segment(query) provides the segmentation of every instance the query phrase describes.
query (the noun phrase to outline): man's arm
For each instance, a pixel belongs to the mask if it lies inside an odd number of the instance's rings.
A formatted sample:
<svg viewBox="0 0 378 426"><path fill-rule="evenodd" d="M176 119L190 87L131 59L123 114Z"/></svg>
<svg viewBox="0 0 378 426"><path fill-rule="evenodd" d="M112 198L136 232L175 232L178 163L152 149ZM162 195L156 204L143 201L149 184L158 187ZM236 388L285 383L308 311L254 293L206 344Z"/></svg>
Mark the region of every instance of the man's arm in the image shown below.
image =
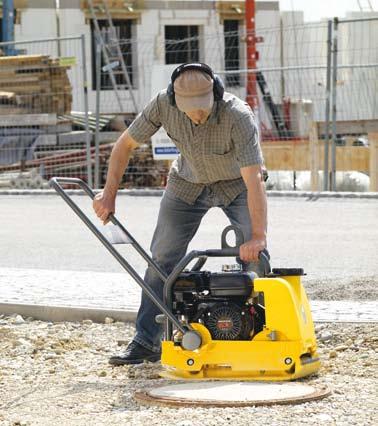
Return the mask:
<svg viewBox="0 0 378 426"><path fill-rule="evenodd" d="M250 166L240 168L242 177L247 187L247 196L252 228L252 239L244 244L240 247L240 256L243 261L249 262L258 260L259 252L266 248L267 242L267 203L264 182L262 174L262 169L261 165L254 165Z"/></svg>
<svg viewBox="0 0 378 426"><path fill-rule="evenodd" d="M119 138L114 146L110 157L106 183L104 189L101 193L97 194L93 202L93 207L97 215L105 225L107 223L109 214L115 212L115 200L119 184L128 165L131 154L139 145L128 133L127 129Z"/></svg>

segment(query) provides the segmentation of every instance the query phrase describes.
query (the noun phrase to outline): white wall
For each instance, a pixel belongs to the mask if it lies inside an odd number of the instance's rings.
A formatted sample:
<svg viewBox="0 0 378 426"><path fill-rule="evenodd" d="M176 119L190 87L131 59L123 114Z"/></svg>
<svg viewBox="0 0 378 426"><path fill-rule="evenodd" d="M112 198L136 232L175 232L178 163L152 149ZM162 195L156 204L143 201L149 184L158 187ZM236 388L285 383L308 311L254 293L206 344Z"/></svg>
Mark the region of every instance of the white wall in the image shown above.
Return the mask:
<svg viewBox="0 0 378 426"><path fill-rule="evenodd" d="M361 67L353 69L339 69L338 74L337 99L338 103L337 116L339 120L378 119L378 67L370 68ZM356 22L339 24L338 62L340 65L355 64L378 64L378 20L374 21ZM378 12L372 13L351 12L347 14L347 19L356 19L378 17Z"/></svg>
<svg viewBox="0 0 378 426"><path fill-rule="evenodd" d="M135 83L134 95L140 108L154 95L151 91L151 74L153 64L165 64L164 25L199 25L201 40L201 60L208 63L216 70L220 71L224 70L224 42L223 27L214 9L188 10L172 10L168 8L163 10L147 10L142 12L141 17L135 24L133 31L135 43L133 51ZM264 41L256 46L261 56L258 62L259 68L302 65L307 66L326 64L327 23L303 23L303 12L259 11L256 15L256 34L263 37ZM342 119L354 119L373 118L377 114L378 72L377 68L373 69L362 68L358 70L339 71L338 94L338 117ZM275 102L281 102L282 95L313 100L315 119L324 120L326 73L325 69L317 70L308 70L263 72ZM357 63L378 63L378 22L366 22L340 25L339 38L339 62L344 64ZM21 24L16 26L16 40L37 39L57 36L57 28L55 8L38 9L30 8L21 11ZM95 110L95 92L92 88L92 70L90 26L85 20L84 12L77 8L60 10L60 33L61 37L84 34L86 41L86 61L88 77L88 89L90 110ZM70 72L70 77L73 87L74 99L73 110L83 110L83 94L82 62L80 57ZM114 93L110 91L101 91L101 112L115 112L119 110ZM28 47L27 53L41 53L56 56L59 50L55 41L42 44L35 44ZM60 42L61 56L81 56L81 46L76 42ZM124 111L134 111L130 96L126 90L121 93ZM241 40L241 68L245 68L245 43ZM245 97L245 87L231 89L241 97ZM281 57L281 22L283 30L283 54ZM358 17L362 14L354 14L349 17Z"/></svg>
<svg viewBox="0 0 378 426"><path fill-rule="evenodd" d="M33 9L29 8L29 9L22 10L21 17L21 21L19 25L16 25L16 39L20 40L37 39L56 36L56 15L54 9Z"/></svg>
<svg viewBox="0 0 378 426"><path fill-rule="evenodd" d="M59 14L59 21L60 37L81 36L83 33L85 37L85 58L87 67L88 85L88 94L91 98L91 56L90 27L86 25L84 13L78 9L60 9ZM76 65L72 66L69 75L72 87L73 95L73 100L72 111L84 111L84 88L83 65L83 59L82 44L81 40L68 40L60 42L61 54L64 57L76 56Z"/></svg>

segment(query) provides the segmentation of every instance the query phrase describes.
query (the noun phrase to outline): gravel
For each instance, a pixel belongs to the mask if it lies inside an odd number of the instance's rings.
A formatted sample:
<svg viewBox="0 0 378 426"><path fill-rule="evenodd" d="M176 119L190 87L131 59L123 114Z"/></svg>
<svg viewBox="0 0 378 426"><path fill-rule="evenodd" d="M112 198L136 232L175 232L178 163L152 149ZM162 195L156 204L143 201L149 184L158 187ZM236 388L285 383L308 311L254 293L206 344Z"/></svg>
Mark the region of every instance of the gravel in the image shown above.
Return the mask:
<svg viewBox="0 0 378 426"><path fill-rule="evenodd" d="M308 297L312 300L374 300L378 300L378 275L365 275L367 276L353 277L333 277L316 279L309 279L305 276L303 281Z"/></svg>
<svg viewBox="0 0 378 426"><path fill-rule="evenodd" d="M319 349L323 365L319 375L304 380L310 383L327 384L334 391L326 399L297 405L283 406L235 408L170 408L141 405L133 399L133 391L170 383L158 376L159 364L144 364L140 366L112 368L106 361L110 355L123 350L134 334L134 325L114 322L108 317L103 325L88 320L78 323L59 323L43 322L15 315L10 317L0 317L0 424L8 426L25 425L167 425L185 426L208 425L297 425L301 424L352 425L378 425L376 384L377 370L378 324L316 324Z"/></svg>

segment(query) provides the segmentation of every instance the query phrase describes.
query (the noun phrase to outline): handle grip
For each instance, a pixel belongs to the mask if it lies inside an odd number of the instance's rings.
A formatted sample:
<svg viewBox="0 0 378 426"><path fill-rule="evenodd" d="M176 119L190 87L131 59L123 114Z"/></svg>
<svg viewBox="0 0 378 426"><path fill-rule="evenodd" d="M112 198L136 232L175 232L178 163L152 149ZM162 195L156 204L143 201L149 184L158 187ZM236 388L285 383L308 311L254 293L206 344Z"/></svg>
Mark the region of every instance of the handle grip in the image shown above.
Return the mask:
<svg viewBox="0 0 378 426"><path fill-rule="evenodd" d="M205 255L211 257L234 257L239 256L239 247L226 247L228 248L217 249L213 249L205 250Z"/></svg>
<svg viewBox="0 0 378 426"><path fill-rule="evenodd" d="M205 250L204 254L209 257L239 257L239 247L231 247L227 248L210 250ZM269 259L267 255L264 251L260 251L259 256L259 260L264 270L265 275L271 272L271 268Z"/></svg>
<svg viewBox="0 0 378 426"><path fill-rule="evenodd" d="M61 184L77 185L93 200L95 198L96 194L88 184L82 180L77 178L56 177L50 178L49 184L63 197L65 196L65 192L61 186ZM118 220L113 213L109 213L108 219L115 225L122 226Z"/></svg>
<svg viewBox="0 0 378 426"><path fill-rule="evenodd" d="M79 185L90 197L93 200L96 194L95 193L89 186L87 183L80 179L76 178L56 177L52 177L49 182L51 187L52 185L60 194L63 190L60 184Z"/></svg>

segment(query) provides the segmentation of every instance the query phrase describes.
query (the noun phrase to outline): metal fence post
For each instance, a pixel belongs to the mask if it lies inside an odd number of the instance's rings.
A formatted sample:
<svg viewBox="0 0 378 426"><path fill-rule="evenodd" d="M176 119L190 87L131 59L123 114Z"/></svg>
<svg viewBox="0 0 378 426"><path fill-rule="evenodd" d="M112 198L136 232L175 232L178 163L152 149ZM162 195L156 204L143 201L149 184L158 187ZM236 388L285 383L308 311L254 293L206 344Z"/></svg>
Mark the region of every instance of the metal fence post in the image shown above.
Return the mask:
<svg viewBox="0 0 378 426"><path fill-rule="evenodd" d="M82 57L83 83L84 105L85 124L86 136L86 148L87 170L87 181L89 186L93 185L92 173L91 156L91 138L89 126L89 118L88 113L89 109L88 94L88 84L87 75L86 58L85 39L85 35L83 34L81 35Z"/></svg>
<svg viewBox="0 0 378 426"><path fill-rule="evenodd" d="M99 130L100 108L100 103L101 81L101 45L98 37L95 38L96 42L96 119L95 142L95 165L94 182L95 188L99 189L100 183L99 148Z"/></svg>
<svg viewBox="0 0 378 426"><path fill-rule="evenodd" d="M331 191L336 191L336 142L337 136L336 132L337 100L337 66L338 44L338 19L336 16L333 21L333 50L332 48L333 56L332 83L332 139L331 162Z"/></svg>
<svg viewBox="0 0 378 426"><path fill-rule="evenodd" d="M331 87L331 70L332 62L331 64L332 41L332 20L328 20L328 25L327 48L327 59L326 82L326 99L325 122L325 128L324 151L324 161L323 184L323 190L328 192L329 186L329 141L330 119L330 105L331 97L330 99Z"/></svg>

